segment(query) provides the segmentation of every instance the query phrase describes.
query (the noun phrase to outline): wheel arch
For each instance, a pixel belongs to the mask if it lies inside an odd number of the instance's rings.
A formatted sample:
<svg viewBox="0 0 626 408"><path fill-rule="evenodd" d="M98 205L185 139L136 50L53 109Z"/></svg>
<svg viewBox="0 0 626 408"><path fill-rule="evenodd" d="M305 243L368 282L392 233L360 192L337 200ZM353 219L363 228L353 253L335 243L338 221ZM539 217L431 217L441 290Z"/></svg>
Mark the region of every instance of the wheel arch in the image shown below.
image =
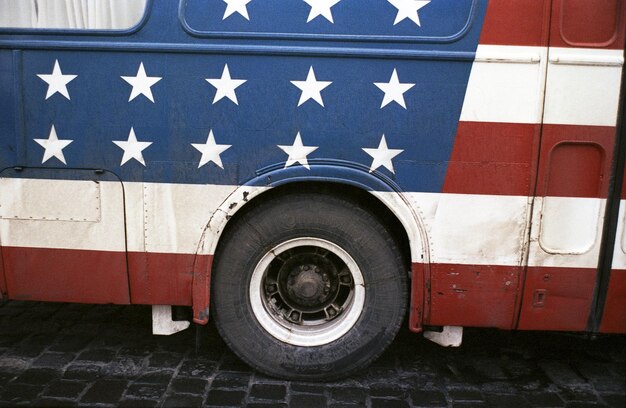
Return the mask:
<svg viewBox="0 0 626 408"><path fill-rule="evenodd" d="M356 202L370 210L396 238L405 264L412 277L410 296L410 326L412 330L419 331L421 327L422 313L424 301L424 265L428 265L428 242L426 230L421 218L394 181L379 173L369 173L367 168L352 164L319 164L311 163L310 170L298 165L290 168L275 167L260 171L257 177L233 191L214 213L205 228L198 249L198 254L213 255L219 253L219 245L224 232L235 225L238 218L251 209L268 199L304 191L313 191L343 198L350 201ZM197 288L194 279L194 293L205 292L208 288ZM201 310L209 310L207 305ZM199 279L198 284L203 285Z"/></svg>

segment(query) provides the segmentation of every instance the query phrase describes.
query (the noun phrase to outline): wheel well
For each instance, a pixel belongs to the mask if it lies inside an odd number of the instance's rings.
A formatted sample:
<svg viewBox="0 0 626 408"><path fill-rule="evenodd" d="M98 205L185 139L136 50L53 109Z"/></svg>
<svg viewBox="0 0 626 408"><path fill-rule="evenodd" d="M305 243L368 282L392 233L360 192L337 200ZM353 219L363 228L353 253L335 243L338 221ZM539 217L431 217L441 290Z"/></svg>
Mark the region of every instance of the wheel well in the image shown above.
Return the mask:
<svg viewBox="0 0 626 408"><path fill-rule="evenodd" d="M329 182L296 182L286 184L270 189L256 197L236 212L228 222L222 235L222 237L232 228L237 224L237 220L246 213L267 200L291 194L306 192L312 192L324 194L342 198L360 205L372 213L390 233L396 241L397 247L400 249L403 263L409 272L411 269L411 256L409 239L405 229L401 223L391 210L373 195L362 189L352 186L344 184ZM219 254L221 238L215 252Z"/></svg>

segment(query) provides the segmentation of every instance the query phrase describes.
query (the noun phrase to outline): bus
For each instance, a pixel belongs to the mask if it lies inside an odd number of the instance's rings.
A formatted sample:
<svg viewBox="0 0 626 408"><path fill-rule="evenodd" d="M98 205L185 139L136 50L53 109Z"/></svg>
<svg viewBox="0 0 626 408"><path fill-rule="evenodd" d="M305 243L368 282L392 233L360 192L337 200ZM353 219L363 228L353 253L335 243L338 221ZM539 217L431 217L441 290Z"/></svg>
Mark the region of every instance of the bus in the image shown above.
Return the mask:
<svg viewBox="0 0 626 408"><path fill-rule="evenodd" d="M367 366L383 352L403 325L444 346L460 346L464 327L604 333L626 333L626 225L624 177L623 77L626 0L0 0L0 294L2 300L152 305L153 333L167 335L212 321L227 344L245 362L270 376L321 381L346 376ZM176 310L192 310L192 319L178 320Z"/></svg>

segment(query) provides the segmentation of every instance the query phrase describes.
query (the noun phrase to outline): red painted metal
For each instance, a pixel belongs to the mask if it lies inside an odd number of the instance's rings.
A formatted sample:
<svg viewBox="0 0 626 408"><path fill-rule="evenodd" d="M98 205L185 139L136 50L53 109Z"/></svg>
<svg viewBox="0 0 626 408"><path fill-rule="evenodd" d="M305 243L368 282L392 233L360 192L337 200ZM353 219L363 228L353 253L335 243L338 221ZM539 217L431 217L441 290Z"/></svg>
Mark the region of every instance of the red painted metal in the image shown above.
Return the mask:
<svg viewBox="0 0 626 408"><path fill-rule="evenodd" d="M464 265L436 264L431 266L431 304L430 315L424 324L433 325L451 325L460 326L491 327L505 329L512 329L514 324L515 308L519 287L519 281L522 271L521 267L478 265Z"/></svg>
<svg viewBox="0 0 626 408"><path fill-rule="evenodd" d="M615 127L593 126L543 125L541 156L537 185L537 195L544 196L607 198L610 169L615 140Z"/></svg>
<svg viewBox="0 0 626 408"><path fill-rule="evenodd" d="M618 270L612 269L607 298L603 315L600 331L604 333L626 333L626 270Z"/></svg>
<svg viewBox="0 0 626 408"><path fill-rule="evenodd" d="M191 254L132 253L128 253L130 284L131 282L132 304L163 304L191 306L191 297L195 255Z"/></svg>
<svg viewBox="0 0 626 408"><path fill-rule="evenodd" d="M411 293L410 300L409 323L409 328L414 332L421 332L425 314L425 304L427 303L425 298L426 279L427 272L429 268L426 264L413 263L412 266Z"/></svg>
<svg viewBox="0 0 626 408"><path fill-rule="evenodd" d="M524 330L586 331L588 320L597 273L596 269L572 268L529 267L527 271L520 320L517 328Z"/></svg>
<svg viewBox="0 0 626 408"><path fill-rule="evenodd" d="M443 193L506 195L515 195L526 196L532 194L531 185L531 177L534 173L533 158L533 145L537 143L539 139L540 125L481 122L460 122L450 162L449 162L443 189Z"/></svg>
<svg viewBox="0 0 626 408"><path fill-rule="evenodd" d="M91 303L107 303L126 304L130 303L125 254L121 252L112 252L10 247L2 246L2 253L6 276L9 299Z"/></svg>
<svg viewBox="0 0 626 408"><path fill-rule="evenodd" d="M593 48L623 49L624 43L624 22L626 9L624 0L604 0L600 1L578 0L555 0L553 4L553 23L551 29L551 46L560 47Z"/></svg>
<svg viewBox="0 0 626 408"><path fill-rule="evenodd" d="M494 45L535 46L546 46L548 42L550 7L550 0L490 0L480 41L481 44Z"/></svg>
<svg viewBox="0 0 626 408"><path fill-rule="evenodd" d="M195 323L202 324L207 324L209 317L210 293L210 288L211 268L213 260L213 256L196 256L193 270L192 293L193 319Z"/></svg>

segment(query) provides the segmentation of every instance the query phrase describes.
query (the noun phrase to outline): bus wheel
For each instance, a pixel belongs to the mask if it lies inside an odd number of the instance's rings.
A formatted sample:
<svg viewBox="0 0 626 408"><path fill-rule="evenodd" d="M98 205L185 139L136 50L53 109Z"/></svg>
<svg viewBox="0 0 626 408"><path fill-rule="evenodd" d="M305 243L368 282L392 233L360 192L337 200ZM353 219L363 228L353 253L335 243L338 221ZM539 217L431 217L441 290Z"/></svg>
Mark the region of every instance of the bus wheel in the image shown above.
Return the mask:
<svg viewBox="0 0 626 408"><path fill-rule="evenodd" d="M215 256L212 290L212 310L218 330L231 349L248 364L271 376L294 379L327 380L343 376L366 366L376 358L394 338L403 320L407 297L406 270L394 239L374 215L354 203L318 193L308 193L273 198L245 212L225 233Z"/></svg>

